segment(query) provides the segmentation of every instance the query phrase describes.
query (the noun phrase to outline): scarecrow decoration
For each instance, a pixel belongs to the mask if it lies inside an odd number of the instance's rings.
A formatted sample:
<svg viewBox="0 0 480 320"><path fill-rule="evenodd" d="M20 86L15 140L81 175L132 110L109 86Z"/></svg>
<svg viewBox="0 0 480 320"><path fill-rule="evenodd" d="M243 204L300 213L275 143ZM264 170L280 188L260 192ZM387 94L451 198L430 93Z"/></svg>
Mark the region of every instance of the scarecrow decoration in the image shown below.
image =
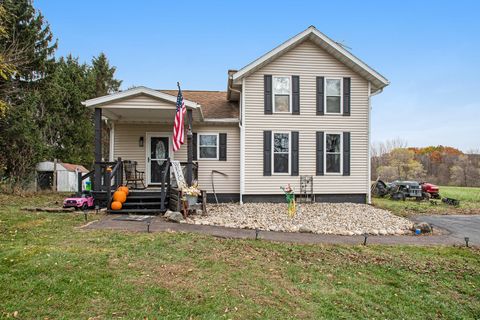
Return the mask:
<svg viewBox="0 0 480 320"><path fill-rule="evenodd" d="M293 188L289 185L291 184L288 184L284 187L279 187L282 189L285 194L286 200L288 204L288 216L291 218L295 217L296 211L295 194Z"/></svg>

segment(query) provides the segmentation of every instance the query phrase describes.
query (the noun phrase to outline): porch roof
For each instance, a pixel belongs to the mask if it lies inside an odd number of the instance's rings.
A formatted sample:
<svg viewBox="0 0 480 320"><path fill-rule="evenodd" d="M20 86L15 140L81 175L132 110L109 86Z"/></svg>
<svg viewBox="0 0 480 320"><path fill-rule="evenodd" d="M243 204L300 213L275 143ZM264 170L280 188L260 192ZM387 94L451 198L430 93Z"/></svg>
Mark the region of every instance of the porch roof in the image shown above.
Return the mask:
<svg viewBox="0 0 480 320"><path fill-rule="evenodd" d="M117 121L148 122L172 122L176 109L177 90L155 90L144 87L138 87L132 89L88 100L82 103L89 108L101 108L104 117ZM239 114L238 103L227 101L227 92L217 91L208 91L182 90L186 107L193 110L193 121L198 122L212 120L238 120Z"/></svg>
<svg viewBox="0 0 480 320"><path fill-rule="evenodd" d="M137 87L128 90L88 100L82 103L86 106L92 108L98 108L102 109L102 115L109 119L120 122L158 122L173 123L176 110L176 103L177 97L169 94L145 87ZM187 109L192 109L193 121L203 121L204 118L201 106L197 103L184 98L184 102Z"/></svg>

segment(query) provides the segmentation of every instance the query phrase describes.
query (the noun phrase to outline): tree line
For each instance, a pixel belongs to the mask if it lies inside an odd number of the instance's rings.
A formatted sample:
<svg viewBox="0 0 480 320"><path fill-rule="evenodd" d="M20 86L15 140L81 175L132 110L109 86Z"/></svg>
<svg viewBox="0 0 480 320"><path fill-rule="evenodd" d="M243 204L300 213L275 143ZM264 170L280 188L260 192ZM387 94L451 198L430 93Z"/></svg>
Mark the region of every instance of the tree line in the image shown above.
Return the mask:
<svg viewBox="0 0 480 320"><path fill-rule="evenodd" d="M34 176L34 167L39 161L57 159L91 167L93 160L93 141L94 137L93 112L80 103L85 100L108 94L119 90L122 81L115 78L115 67L111 67L105 54L101 53L89 63L83 63L70 54L65 57L55 57L58 41L53 35L49 24L43 15L34 7L31 0L0 0L0 179L0 183L15 188L30 182Z"/></svg>
<svg viewBox="0 0 480 320"><path fill-rule="evenodd" d="M372 167L371 174L371 179L375 180L378 178L385 181L402 180L409 180L426 181L441 185L467 186L468 187L480 186L480 152L475 150L470 152L465 153L455 148L446 146L431 146L422 148L408 147L405 141L398 139L394 139L389 141L373 145L371 149L372 151L371 163Z"/></svg>

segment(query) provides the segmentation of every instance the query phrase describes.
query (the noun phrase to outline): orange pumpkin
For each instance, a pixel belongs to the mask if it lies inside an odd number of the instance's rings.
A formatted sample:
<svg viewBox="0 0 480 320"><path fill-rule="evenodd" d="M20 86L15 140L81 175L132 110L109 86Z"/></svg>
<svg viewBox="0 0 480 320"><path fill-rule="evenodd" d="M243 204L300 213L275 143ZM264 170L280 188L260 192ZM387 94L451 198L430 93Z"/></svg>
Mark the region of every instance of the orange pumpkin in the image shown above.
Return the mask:
<svg viewBox="0 0 480 320"><path fill-rule="evenodd" d="M111 204L111 209L114 210L120 210L122 207L122 203L118 201L113 201Z"/></svg>
<svg viewBox="0 0 480 320"><path fill-rule="evenodd" d="M129 188L126 186L121 186L116 190L125 192L125 193L128 197L129 192Z"/></svg>
<svg viewBox="0 0 480 320"><path fill-rule="evenodd" d="M115 191L113 195L113 200L116 201L120 201L118 202L124 203L126 200L126 193L123 191Z"/></svg>

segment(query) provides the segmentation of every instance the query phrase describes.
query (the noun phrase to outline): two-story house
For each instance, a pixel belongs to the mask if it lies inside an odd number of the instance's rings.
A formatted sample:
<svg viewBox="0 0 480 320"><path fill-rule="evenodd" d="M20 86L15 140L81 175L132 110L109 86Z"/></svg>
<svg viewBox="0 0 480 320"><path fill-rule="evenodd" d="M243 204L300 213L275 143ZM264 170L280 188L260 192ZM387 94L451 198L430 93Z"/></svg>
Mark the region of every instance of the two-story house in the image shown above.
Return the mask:
<svg viewBox="0 0 480 320"><path fill-rule="evenodd" d="M298 191L301 175L313 175L313 189L316 201L355 202L362 203L369 202L370 186L370 98L389 84L388 80L334 41L312 26L240 69L228 71L227 91L205 91L183 90L187 112L186 123L191 126L191 139L177 153L172 151L173 120L176 109L177 90L157 90L141 87L86 101L85 105L96 110L96 161L101 162L101 128L106 118L110 129L110 161L118 159L137 161L137 169L144 172L144 184L150 188L159 186L164 172L162 166L167 158L187 162L189 154L197 169L196 176L200 186L211 194L214 186L219 201L263 202L284 201L281 187L289 183Z"/></svg>

